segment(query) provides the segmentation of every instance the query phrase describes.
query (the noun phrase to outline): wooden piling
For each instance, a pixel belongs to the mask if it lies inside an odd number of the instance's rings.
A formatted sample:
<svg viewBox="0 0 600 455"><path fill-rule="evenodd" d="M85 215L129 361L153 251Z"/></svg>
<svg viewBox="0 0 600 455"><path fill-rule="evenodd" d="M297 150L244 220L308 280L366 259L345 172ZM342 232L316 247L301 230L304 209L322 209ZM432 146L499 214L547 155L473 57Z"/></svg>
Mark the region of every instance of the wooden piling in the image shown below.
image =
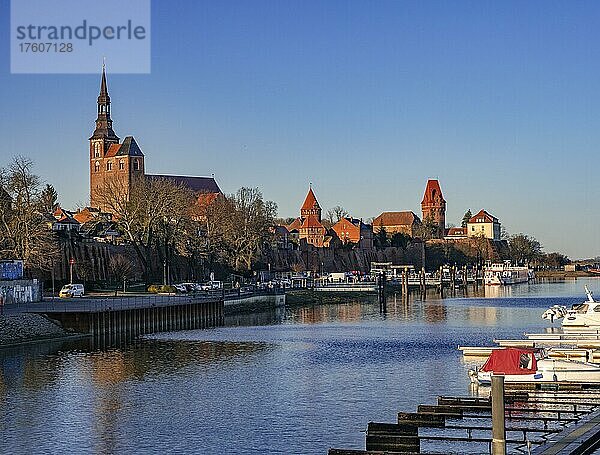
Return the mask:
<svg viewBox="0 0 600 455"><path fill-rule="evenodd" d="M366 451L380 451L409 452L418 453L420 450L420 441L418 435L418 428L414 426L400 425L394 424L369 422L366 434Z"/></svg>
<svg viewBox="0 0 600 455"><path fill-rule="evenodd" d="M504 375L492 375L491 381L492 395L492 434L491 451L492 455L506 455L506 442L505 419L504 386Z"/></svg>

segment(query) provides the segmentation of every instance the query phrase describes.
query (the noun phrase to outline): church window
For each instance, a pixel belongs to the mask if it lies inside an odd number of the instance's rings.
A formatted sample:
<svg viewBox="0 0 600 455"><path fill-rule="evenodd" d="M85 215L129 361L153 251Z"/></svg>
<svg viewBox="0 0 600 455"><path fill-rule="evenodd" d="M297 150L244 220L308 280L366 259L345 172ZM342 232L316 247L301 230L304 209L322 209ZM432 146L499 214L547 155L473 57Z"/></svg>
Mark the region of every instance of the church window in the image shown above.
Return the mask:
<svg viewBox="0 0 600 455"><path fill-rule="evenodd" d="M110 161L108 161L106 165L106 169L107 171L111 171L112 169L112 162Z"/></svg>
<svg viewBox="0 0 600 455"><path fill-rule="evenodd" d="M99 172L100 170L100 164L97 160L94 165L94 170L95 172Z"/></svg>
<svg viewBox="0 0 600 455"><path fill-rule="evenodd" d="M99 158L100 156L100 149L101 145L100 142L95 142L94 145L94 156L95 158Z"/></svg>
<svg viewBox="0 0 600 455"><path fill-rule="evenodd" d="M139 160L135 159L137 160L134 160L134 170L138 171L140 167L139 164Z"/></svg>
<svg viewBox="0 0 600 455"><path fill-rule="evenodd" d="M125 168L125 164L123 160L122 159L119 163L119 168L120 170L124 170Z"/></svg>

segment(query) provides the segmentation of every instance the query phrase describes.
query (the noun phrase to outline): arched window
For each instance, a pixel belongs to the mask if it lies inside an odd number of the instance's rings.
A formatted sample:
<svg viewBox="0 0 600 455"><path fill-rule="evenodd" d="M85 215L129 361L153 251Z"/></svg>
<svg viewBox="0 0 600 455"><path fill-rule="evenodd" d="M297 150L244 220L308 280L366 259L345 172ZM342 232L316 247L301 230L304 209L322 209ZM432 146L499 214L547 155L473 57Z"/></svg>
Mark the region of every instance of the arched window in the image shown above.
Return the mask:
<svg viewBox="0 0 600 455"><path fill-rule="evenodd" d="M95 142L94 145L94 156L95 158L99 158L100 157L101 143L99 142Z"/></svg>
<svg viewBox="0 0 600 455"><path fill-rule="evenodd" d="M100 168L100 164L97 160L94 165L94 172L99 172Z"/></svg>
<svg viewBox="0 0 600 455"><path fill-rule="evenodd" d="M112 169L112 162L110 161L108 161L106 165L106 169L107 171L111 171Z"/></svg>
<svg viewBox="0 0 600 455"><path fill-rule="evenodd" d="M139 171L140 169L140 164L138 159L135 159L134 162L134 169L135 171Z"/></svg>
<svg viewBox="0 0 600 455"><path fill-rule="evenodd" d="M122 160L120 160L119 163L119 168L120 170L124 170L125 168L125 162Z"/></svg>

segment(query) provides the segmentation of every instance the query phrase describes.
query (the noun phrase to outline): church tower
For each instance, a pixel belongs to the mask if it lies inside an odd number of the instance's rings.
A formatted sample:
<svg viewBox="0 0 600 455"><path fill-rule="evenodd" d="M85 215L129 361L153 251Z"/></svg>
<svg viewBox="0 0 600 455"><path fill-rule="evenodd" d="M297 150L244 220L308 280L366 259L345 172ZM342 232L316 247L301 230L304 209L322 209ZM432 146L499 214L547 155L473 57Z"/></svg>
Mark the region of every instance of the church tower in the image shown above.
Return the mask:
<svg viewBox="0 0 600 455"><path fill-rule="evenodd" d="M305 219L312 215L312 216L316 216L317 220L321 223L321 214L322 210L315 196L311 185L309 191L301 208L301 218Z"/></svg>
<svg viewBox="0 0 600 455"><path fill-rule="evenodd" d="M443 238L445 231L445 222L446 202L443 197L439 182L438 180L433 179L429 179L425 191L421 204L422 210L422 220L433 220L438 227L437 238Z"/></svg>
<svg viewBox="0 0 600 455"><path fill-rule="evenodd" d="M133 137L127 136L121 145L112 127L111 110L111 103L107 85L105 66L103 64L100 91L97 101L97 118L95 122L95 129L89 140L90 180L90 206L104 210L108 210L99 195L100 189L104 187L109 179L114 179L123 186L121 194L128 196L132 180L136 177L144 177L144 155Z"/></svg>

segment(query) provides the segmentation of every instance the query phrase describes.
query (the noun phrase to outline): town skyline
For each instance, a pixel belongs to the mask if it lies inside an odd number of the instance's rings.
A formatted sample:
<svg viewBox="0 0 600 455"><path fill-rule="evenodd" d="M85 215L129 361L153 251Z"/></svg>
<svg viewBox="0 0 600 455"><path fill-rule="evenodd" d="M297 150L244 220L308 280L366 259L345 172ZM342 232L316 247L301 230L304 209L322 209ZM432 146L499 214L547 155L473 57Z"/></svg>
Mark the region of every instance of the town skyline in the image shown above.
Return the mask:
<svg viewBox="0 0 600 455"><path fill-rule="evenodd" d="M593 171L599 161L594 151L600 140L595 123L598 87L593 47L596 31L591 28L595 6L586 3L567 10L554 4L547 16L538 19L535 6L526 5L521 14L538 24L539 37L530 35L527 25L511 18L511 4L495 5L495 24L471 11L472 27L462 32L458 23L444 23L443 17L458 18L467 8L459 5L452 12L440 6L420 32L409 23L432 12L424 5L397 6L390 18L383 17L382 10L363 11L366 25L357 24L357 8L308 4L296 12L315 26L318 37L329 38L327 52L299 39L307 34L296 27L283 33L285 26L295 23L291 14L265 2L252 11L240 4L239 9L253 17L267 10L272 11L260 22L228 36L209 20L206 29L185 31L199 47L170 53L169 25L173 20L190 21L163 5L154 5L153 40L153 72L149 75L110 75L110 55L107 60L116 133L121 137L133 135L149 159L149 173L214 175L225 194L244 186L261 188L266 198L279 204L279 217L294 217L311 181L324 210L341 204L353 217L369 219L385 211L410 210L417 214L425 180L439 179L448 202L446 222L459 225L465 211L485 209L496 215L511 234L523 232L536 236L547 251L560 251L575 259L600 255L600 239L595 226L600 220L592 200L599 190ZM0 132L6 138L0 165L7 165L14 154L26 155L36 162L36 171L59 191L61 203L70 208L88 204L87 139L92 132L99 75L10 75L6 57L0 77L4 103ZM218 5L190 6L190 17L222 17L230 32L242 19L220 10ZM265 63L263 51L282 56L292 52L285 64ZM418 35L417 51L409 49L403 40ZM577 33L568 27L568 17L583 22ZM330 34L324 20L333 20L341 34ZM360 31L366 39L363 47L349 37ZM478 44L469 42L485 26L489 27ZM257 32L256 41L245 47L243 40ZM559 48L550 58L544 55L551 45ZM366 63L380 70L367 73L362 69ZM333 67L326 64L331 55L339 56ZM8 2L1 2L0 12L8 12ZM508 39L516 46L498 49ZM577 61L576 73L565 63ZM443 45L448 36L455 45ZM563 23L552 20L566 15ZM536 65L524 65L533 58Z"/></svg>

